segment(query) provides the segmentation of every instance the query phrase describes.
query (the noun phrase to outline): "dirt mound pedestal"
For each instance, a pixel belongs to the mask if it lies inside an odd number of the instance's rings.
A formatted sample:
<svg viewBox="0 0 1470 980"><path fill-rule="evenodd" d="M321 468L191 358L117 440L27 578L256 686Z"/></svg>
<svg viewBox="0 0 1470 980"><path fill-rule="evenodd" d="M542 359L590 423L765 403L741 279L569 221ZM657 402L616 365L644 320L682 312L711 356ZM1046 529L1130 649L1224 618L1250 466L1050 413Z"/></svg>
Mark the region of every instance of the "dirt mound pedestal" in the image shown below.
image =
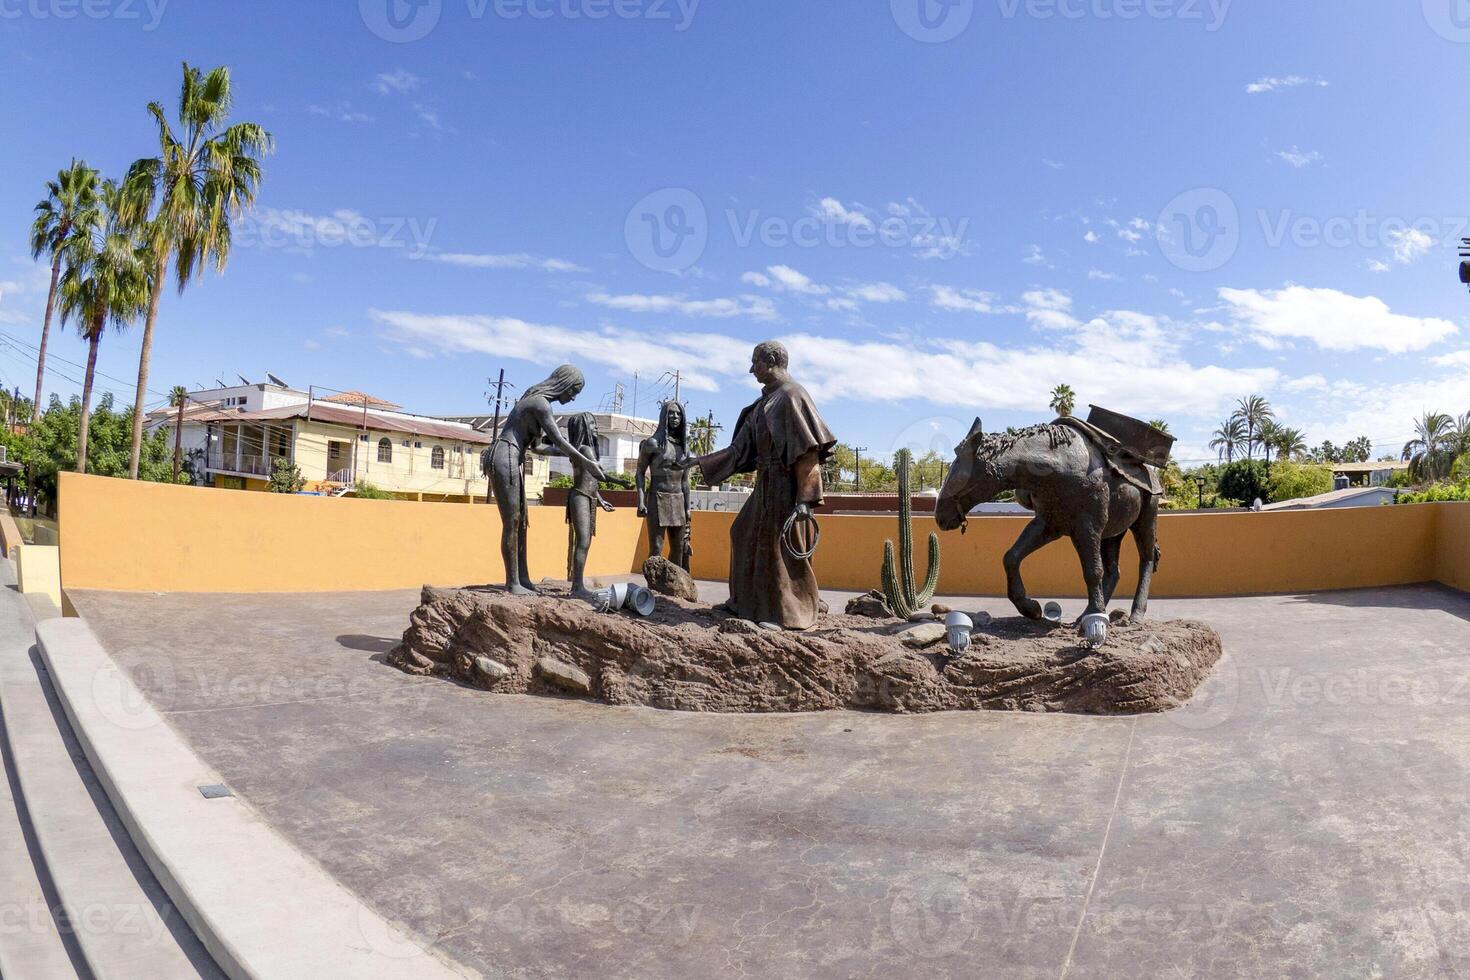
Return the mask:
<svg viewBox="0 0 1470 980"><path fill-rule="evenodd" d="M802 633L768 631L683 600L659 597L655 614L645 619L596 612L589 604L556 594L517 600L496 589L426 589L400 644L390 654L390 663L413 674L446 676L493 693L566 696L679 711L747 713L855 709L903 713L985 709L1096 714L1136 714L1166 711L1187 701L1221 656L1220 636L1203 622L1181 621L1115 625L1103 650L1084 650L1072 626L1052 627L1018 618L994 620L975 630L973 648L956 658L943 642L916 649L904 640L908 624L842 615L824 615L815 629Z"/></svg>

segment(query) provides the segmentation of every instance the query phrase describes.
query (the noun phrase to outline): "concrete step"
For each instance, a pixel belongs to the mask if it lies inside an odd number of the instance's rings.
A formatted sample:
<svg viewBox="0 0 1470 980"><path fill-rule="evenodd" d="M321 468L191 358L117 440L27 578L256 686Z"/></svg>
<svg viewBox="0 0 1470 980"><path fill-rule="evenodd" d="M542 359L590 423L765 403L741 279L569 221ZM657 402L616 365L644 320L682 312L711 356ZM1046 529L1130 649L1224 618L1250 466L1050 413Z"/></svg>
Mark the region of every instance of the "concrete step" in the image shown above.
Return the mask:
<svg viewBox="0 0 1470 980"><path fill-rule="evenodd" d="M35 971L0 961L5 976L127 978L211 978L223 976L147 867L113 809L70 728L47 673L35 651L35 620L31 605L13 589L0 587L0 716L4 724L7 766L13 767L13 788L5 793L15 811L15 825L33 834L21 852L32 865L29 873L19 868L20 857L9 862L24 894L39 892L48 914L20 943L0 924L0 951L21 963L26 955L44 959ZM0 561L0 586L14 584L13 565ZM0 839L8 828L0 823Z"/></svg>
<svg viewBox="0 0 1470 980"><path fill-rule="evenodd" d="M84 619L41 622L36 640L71 725L113 803L151 867L217 961L231 976L311 980L455 980L479 975L438 955L421 940L382 917L274 830L244 800L227 793L205 793L223 781L172 728L101 645Z"/></svg>

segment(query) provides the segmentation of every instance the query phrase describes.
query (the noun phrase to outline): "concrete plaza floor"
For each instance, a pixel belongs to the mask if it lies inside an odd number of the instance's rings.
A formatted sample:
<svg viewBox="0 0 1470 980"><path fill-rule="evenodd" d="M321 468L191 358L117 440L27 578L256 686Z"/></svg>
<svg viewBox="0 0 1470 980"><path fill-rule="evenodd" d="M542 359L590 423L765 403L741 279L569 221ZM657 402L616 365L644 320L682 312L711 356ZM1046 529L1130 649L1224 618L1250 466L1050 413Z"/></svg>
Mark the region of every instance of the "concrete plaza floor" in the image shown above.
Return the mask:
<svg viewBox="0 0 1470 980"><path fill-rule="evenodd" d="M392 670L381 659L403 631L416 594L224 596L83 593L74 599L107 647L197 751L278 829L381 912L406 924L454 958L491 976L683 977L688 976L1414 976L1470 974L1470 596L1434 586L1301 596L1155 601L1154 616L1205 619L1222 632L1227 656L1195 701L1170 715L1114 719L1031 714L698 716L543 699L496 697ZM1010 614L1003 600L959 600L959 607Z"/></svg>

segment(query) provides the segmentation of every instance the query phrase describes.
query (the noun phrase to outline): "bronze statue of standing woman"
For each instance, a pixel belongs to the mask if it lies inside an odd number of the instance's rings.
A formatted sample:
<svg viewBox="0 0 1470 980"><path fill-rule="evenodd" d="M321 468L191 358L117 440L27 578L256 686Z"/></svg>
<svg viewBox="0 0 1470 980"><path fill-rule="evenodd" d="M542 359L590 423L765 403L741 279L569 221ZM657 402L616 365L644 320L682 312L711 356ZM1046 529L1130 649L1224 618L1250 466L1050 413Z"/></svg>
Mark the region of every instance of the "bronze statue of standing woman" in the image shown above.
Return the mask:
<svg viewBox="0 0 1470 980"><path fill-rule="evenodd" d="M507 591L513 595L529 595L537 592L530 578L527 559L527 540L528 514L524 484L526 454L554 446L594 479L605 480L606 476L595 458L590 459L569 443L558 428L551 407L552 403L569 404L585 388L585 380L578 368L563 364L546 380L528 389L508 415L489 453L488 465L502 524L501 550L505 568Z"/></svg>
<svg viewBox="0 0 1470 980"><path fill-rule="evenodd" d="M688 430L686 410L676 400L663 403L656 433L641 444L636 476L636 485L639 497L638 516L646 517L650 545L649 558L663 555L665 537L669 540L669 560L687 571L690 567L690 483L688 475Z"/></svg>

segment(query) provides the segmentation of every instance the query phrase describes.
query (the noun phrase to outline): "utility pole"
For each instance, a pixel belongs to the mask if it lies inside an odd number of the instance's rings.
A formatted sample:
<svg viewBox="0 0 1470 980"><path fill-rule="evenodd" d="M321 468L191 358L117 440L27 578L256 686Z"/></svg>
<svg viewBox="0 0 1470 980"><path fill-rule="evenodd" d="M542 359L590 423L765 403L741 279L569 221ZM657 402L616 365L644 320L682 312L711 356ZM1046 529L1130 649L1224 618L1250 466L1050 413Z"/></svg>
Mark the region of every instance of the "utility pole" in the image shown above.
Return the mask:
<svg viewBox="0 0 1470 980"><path fill-rule="evenodd" d="M490 382L494 387L495 391L492 401L494 409L494 418L491 431L492 441L492 447L498 436L500 425L502 407L504 403L504 392L507 387L514 388L515 386L506 382L504 368L499 371L498 381ZM494 502L493 474L487 474L487 482L488 486L486 500L487 504Z"/></svg>
<svg viewBox="0 0 1470 980"><path fill-rule="evenodd" d="M855 461L855 492L861 493L861 456L862 452L867 451L869 447L854 447Z"/></svg>
<svg viewBox="0 0 1470 980"><path fill-rule="evenodd" d="M660 380L672 380L674 388L674 402L681 403L681 388L682 372L678 370L665 373Z"/></svg>

